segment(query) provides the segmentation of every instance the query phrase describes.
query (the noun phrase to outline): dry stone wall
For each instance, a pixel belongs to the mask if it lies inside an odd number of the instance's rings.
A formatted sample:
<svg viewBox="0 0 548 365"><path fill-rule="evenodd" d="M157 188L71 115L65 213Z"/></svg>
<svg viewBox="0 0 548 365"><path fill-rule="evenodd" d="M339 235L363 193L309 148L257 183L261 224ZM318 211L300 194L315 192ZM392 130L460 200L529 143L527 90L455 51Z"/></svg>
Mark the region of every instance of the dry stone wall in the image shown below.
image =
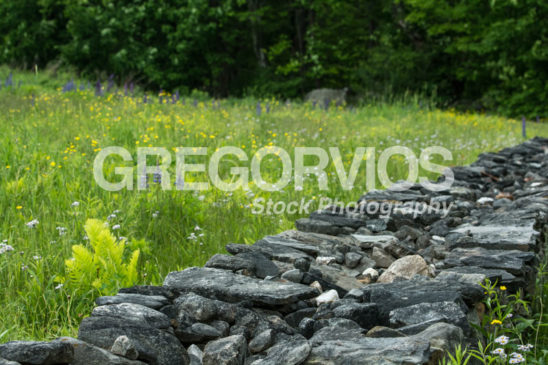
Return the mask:
<svg viewBox="0 0 548 365"><path fill-rule="evenodd" d="M227 244L227 254L216 254L202 268L194 267L167 275L162 286L137 286L123 289L115 296L98 298L95 309L80 325L78 339L62 338L49 342L10 342L0 346L0 364L124 364L191 365L250 364L436 364L446 350L473 339L470 323L479 322L477 307L484 293L478 283L487 278L506 286L510 291L531 289L539 256L544 254L548 208L548 139L536 138L520 145L497 152L482 154L472 165L453 168L456 180L450 190L435 193L416 185L405 191L373 191L362 197L354 209L328 208L296 222L297 229L266 237L251 245ZM381 203L391 207L390 215L377 209Z"/></svg>

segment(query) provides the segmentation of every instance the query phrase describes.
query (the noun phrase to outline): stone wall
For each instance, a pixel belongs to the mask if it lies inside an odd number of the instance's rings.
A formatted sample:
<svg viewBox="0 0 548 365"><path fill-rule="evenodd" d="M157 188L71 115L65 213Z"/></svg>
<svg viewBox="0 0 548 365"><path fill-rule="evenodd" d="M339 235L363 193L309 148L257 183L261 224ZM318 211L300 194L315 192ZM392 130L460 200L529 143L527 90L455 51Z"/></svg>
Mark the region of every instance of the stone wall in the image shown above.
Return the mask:
<svg viewBox="0 0 548 365"><path fill-rule="evenodd" d="M82 321L77 339L62 338L49 342L9 342L0 347L0 364L153 364L164 365L197 364L435 364L447 349L471 340L473 334L469 323L479 321L483 291L478 284L486 278L506 286L509 291L532 289L536 265L544 247L548 209L548 139L535 138L520 145L494 153L484 153L470 166L453 168L455 182L449 191L434 193L417 185L406 191L373 191L362 197L354 211L335 207L315 212L308 218L296 221L297 229L266 237L252 245L227 244L228 254L215 254L203 268L195 267L168 274L162 286L138 286L122 289L116 296L99 298L91 315ZM392 207L389 216L376 209L381 204Z"/></svg>

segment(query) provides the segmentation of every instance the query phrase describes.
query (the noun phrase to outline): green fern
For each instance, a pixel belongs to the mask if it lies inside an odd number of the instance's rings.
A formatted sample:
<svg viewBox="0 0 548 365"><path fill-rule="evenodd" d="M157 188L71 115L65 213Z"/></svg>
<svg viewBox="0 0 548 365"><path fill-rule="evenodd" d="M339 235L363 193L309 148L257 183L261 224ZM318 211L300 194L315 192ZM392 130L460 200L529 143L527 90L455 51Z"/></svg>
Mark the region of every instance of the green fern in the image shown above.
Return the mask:
<svg viewBox="0 0 548 365"><path fill-rule="evenodd" d="M73 257L65 261L66 277L60 279L59 281L81 292L97 291L99 295L107 295L115 293L119 288L134 285L138 279L138 265L140 254L140 249L128 250L127 259L125 259L125 241L118 241L104 222L96 219L88 219L84 227L90 243L90 248L83 245L72 245L72 251Z"/></svg>

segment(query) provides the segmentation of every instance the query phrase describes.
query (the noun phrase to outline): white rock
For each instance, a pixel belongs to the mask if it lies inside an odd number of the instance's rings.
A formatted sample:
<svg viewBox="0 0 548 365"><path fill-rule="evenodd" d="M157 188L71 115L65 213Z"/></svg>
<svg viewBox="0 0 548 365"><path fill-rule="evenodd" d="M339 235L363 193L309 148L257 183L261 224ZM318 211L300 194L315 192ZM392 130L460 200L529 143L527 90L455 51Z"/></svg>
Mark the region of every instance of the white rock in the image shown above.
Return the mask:
<svg viewBox="0 0 548 365"><path fill-rule="evenodd" d="M362 274L362 276L366 276L373 280L371 281L375 281L378 279L379 275L378 271L372 268L367 268L369 269L364 270Z"/></svg>
<svg viewBox="0 0 548 365"><path fill-rule="evenodd" d="M391 283L398 277L409 279L417 274L430 277L434 277L432 270L423 258L419 255L409 255L401 258L392 263L388 269L380 276L377 282L382 283Z"/></svg>
<svg viewBox="0 0 548 365"><path fill-rule="evenodd" d="M487 197L481 197L483 198L479 198L476 202L481 205L486 204L488 204L493 203L494 199Z"/></svg>
<svg viewBox="0 0 548 365"><path fill-rule="evenodd" d="M432 239L436 241L438 241L445 242L445 238L437 235L433 235L435 236L432 236Z"/></svg>
<svg viewBox="0 0 548 365"><path fill-rule="evenodd" d="M313 282L309 285L310 287L318 289L318 290L321 294L323 291L323 289L321 285L318 281L315 281Z"/></svg>
<svg viewBox="0 0 548 365"><path fill-rule="evenodd" d="M320 256L316 258L316 263L320 265L326 265L336 261L336 258L331 256Z"/></svg>
<svg viewBox="0 0 548 365"><path fill-rule="evenodd" d="M315 301L318 306L324 303L330 303L339 300L339 296L337 291L333 289L330 290L325 292L315 298Z"/></svg>

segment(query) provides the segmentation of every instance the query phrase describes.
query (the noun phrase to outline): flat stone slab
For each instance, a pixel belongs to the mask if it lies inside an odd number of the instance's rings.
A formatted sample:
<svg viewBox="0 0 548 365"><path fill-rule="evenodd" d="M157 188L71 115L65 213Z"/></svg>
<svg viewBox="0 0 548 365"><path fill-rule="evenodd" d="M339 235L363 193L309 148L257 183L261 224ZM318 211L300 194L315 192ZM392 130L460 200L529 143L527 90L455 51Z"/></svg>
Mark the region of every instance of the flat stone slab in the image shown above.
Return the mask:
<svg viewBox="0 0 548 365"><path fill-rule="evenodd" d="M528 265L535 257L534 253L530 252L524 252L517 250L489 250L481 248L456 248L449 253L444 261L447 266L476 266L487 269L497 269L504 270L514 275L523 275L528 269Z"/></svg>
<svg viewBox="0 0 548 365"><path fill-rule="evenodd" d="M529 251L535 247L538 233L530 226L485 225L475 226L468 224L464 224L451 231L450 233L463 235L453 235L454 239L448 239L450 248L457 247L465 248L476 247L480 247L488 249L496 249Z"/></svg>
<svg viewBox="0 0 548 365"><path fill-rule="evenodd" d="M339 340L325 341L318 344L313 347L311 352L304 364L310 365L315 364L380 364L386 365L395 364L423 364L428 362L430 353L430 344L426 341L422 341L412 337L399 337L397 338L362 338L349 341Z"/></svg>
<svg viewBox="0 0 548 365"><path fill-rule="evenodd" d="M304 299L308 299L319 295L317 290L304 285L293 283L289 283L267 280L261 280L218 269L193 267L182 271L176 272L171 272L164 281L163 285L171 289L187 292L191 291L204 296L226 301L231 302L236 302L246 300L250 300L259 305L273 306L293 303Z"/></svg>

